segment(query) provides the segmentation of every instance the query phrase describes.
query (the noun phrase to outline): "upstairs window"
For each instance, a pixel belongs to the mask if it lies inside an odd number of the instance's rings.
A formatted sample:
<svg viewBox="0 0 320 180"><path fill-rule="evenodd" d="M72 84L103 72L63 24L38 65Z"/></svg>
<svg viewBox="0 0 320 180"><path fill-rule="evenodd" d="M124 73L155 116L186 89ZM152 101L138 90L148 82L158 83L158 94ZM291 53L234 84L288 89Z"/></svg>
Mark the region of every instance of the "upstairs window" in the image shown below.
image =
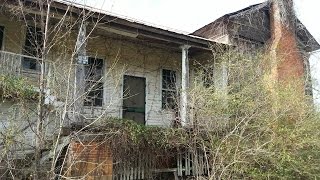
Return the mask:
<svg viewBox="0 0 320 180"><path fill-rule="evenodd" d="M22 61L22 65L24 69L29 70L34 70L38 71L40 70L40 66L39 62L36 58L41 58L42 56L43 39L43 35L41 29L36 27L28 26L26 32L25 43L24 50L24 54L31 57L24 57ZM34 58L30 58L32 57L36 57Z"/></svg>
<svg viewBox="0 0 320 180"><path fill-rule="evenodd" d="M163 69L162 72L162 108L165 109L175 109L177 106L177 101L176 78L176 72L171 70Z"/></svg>
<svg viewBox="0 0 320 180"><path fill-rule="evenodd" d="M4 27L2 26L0 26L0 50L4 49L3 48L4 32Z"/></svg>
<svg viewBox="0 0 320 180"><path fill-rule="evenodd" d="M102 106L103 104L103 84L102 80L103 74L103 59L93 58L95 57L89 57L88 59L88 63L85 67L85 89L86 97L84 103L85 106Z"/></svg>

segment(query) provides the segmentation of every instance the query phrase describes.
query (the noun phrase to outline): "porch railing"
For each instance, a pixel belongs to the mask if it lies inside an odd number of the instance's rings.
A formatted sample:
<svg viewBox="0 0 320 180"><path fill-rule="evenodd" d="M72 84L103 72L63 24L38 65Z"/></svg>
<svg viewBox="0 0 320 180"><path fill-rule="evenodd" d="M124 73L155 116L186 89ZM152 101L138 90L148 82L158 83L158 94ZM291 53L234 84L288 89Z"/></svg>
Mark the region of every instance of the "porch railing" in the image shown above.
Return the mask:
<svg viewBox="0 0 320 180"><path fill-rule="evenodd" d="M28 83L32 84L30 85L38 86L40 74L40 65L41 59L39 58L29 56L10 52L4 51L0 51L0 75L12 76L17 77L22 77L27 79Z"/></svg>
<svg viewBox="0 0 320 180"><path fill-rule="evenodd" d="M4 51L0 51L0 74L5 75L12 75L16 76L27 75L31 75L36 76L40 74L39 66L39 62L42 60L39 58L33 57L25 55ZM29 68L26 64L28 63L33 63L33 67L29 65Z"/></svg>

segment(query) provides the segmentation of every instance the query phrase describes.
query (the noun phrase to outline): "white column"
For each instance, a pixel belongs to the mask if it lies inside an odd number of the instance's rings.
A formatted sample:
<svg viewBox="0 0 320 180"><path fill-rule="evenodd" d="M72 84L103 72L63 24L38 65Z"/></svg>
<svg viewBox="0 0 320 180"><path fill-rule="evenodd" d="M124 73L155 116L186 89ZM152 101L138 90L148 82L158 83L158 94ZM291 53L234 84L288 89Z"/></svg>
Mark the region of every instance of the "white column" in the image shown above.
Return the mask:
<svg viewBox="0 0 320 180"><path fill-rule="evenodd" d="M86 47L87 43L86 36L86 23L83 21L80 26L79 29L76 45L76 52L77 50L76 60L75 65L76 63L75 71L74 92L74 101L75 99L73 113L74 114L74 118L72 123L82 123L82 119L83 119L81 115L82 114L83 104L85 89L85 69L84 65L88 63L88 59L86 55Z"/></svg>
<svg viewBox="0 0 320 180"><path fill-rule="evenodd" d="M181 74L182 79L181 84L182 84L181 93L181 99L180 112L181 124L182 126L186 126L189 122L188 121L188 96L187 92L189 87L189 64L188 53L188 49L191 47L187 45L184 45L180 47L182 50L182 76Z"/></svg>

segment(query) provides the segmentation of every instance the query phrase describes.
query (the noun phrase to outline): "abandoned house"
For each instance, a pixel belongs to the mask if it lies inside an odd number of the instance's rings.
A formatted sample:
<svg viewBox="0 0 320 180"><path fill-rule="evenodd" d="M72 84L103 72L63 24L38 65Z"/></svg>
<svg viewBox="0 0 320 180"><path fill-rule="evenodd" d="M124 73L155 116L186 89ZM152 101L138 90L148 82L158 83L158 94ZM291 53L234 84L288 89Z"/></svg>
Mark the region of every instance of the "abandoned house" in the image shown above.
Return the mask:
<svg viewBox="0 0 320 180"><path fill-rule="evenodd" d="M16 76L26 78L36 92L43 92L43 103L48 111L53 112L55 108L64 113L54 113L41 120L48 124L44 130L49 139L53 140L59 127L66 128L90 124L101 116L128 119L147 126L171 127L176 124L187 126L192 123L188 118L188 100L187 91L189 82L193 80L197 63L213 63L212 54L216 52L215 46L225 50L229 47L256 48L269 45L275 56L281 56L284 60L277 69L279 79L296 76L309 76L308 54L320 48L320 46L298 19L293 26L282 26L275 14L280 13L280 7L269 2L254 5L234 13L228 14L190 34L185 34L81 5L64 1L54 1L43 10L37 1L7 1L2 5L0 15L0 75ZM145 179L143 168L128 167L127 171L115 172L111 153L107 146L99 146L98 139L92 143L88 150L84 150L83 143L68 136L73 133L60 131L63 137L57 150L62 152L65 146L69 148L68 157L76 154L78 159L84 157L93 162L102 162L102 170L95 174L96 165L88 165L79 170L79 166L71 168L68 175L75 176L86 173L92 178L99 176L103 179ZM11 159L22 159L34 152L36 134L34 125L38 117L25 116L17 109L14 118L10 113L16 101L7 100L0 103L2 131L12 131L11 124L18 133L19 139L24 141L23 145L12 147ZM192 157L187 153L179 156L175 167L158 168L158 172L172 172L176 178L198 172L205 174L205 170L197 171L192 170L192 163L187 163ZM215 87L220 88L227 86L227 73L224 66L215 66L213 70ZM50 148L47 148L42 161L50 158ZM31 103L28 108L39 108L37 104ZM65 120L59 123L54 118ZM0 163L2 170L7 166Z"/></svg>
<svg viewBox="0 0 320 180"><path fill-rule="evenodd" d="M281 63L278 64L276 77L280 79L285 79L289 77L300 77L305 76L306 84L305 93L311 95L312 95L312 88L310 84L311 79L310 72L310 67L309 63L310 53L319 49L320 45L313 37L304 25L296 17L292 20L289 18L294 16L292 0L287 2L280 2L272 8L269 2L253 5L238 11L223 16L192 33L192 35L199 36L205 38L211 39L217 42L235 45L244 51L257 49L261 47L270 47L270 52L275 56L282 59ZM287 12L287 16L282 14L281 9L287 5L291 7ZM287 18L280 19L281 16Z"/></svg>

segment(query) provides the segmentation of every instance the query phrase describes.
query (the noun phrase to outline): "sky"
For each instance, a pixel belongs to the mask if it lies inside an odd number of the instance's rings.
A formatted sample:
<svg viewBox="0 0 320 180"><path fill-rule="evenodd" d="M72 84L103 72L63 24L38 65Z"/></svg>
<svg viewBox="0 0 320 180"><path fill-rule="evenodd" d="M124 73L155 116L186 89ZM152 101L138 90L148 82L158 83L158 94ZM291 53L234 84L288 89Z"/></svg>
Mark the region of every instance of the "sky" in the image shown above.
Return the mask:
<svg viewBox="0 0 320 180"><path fill-rule="evenodd" d="M254 4L263 2L265 0L184 0L76 0L77 2L122 15L147 22L157 25L175 30L179 30L186 33L191 33L225 14L233 12ZM320 0L294 0L295 8L297 16L316 39L320 43ZM320 104L320 93L316 90L320 89L320 79L320 52L318 53L313 53L310 60L312 72L312 75L318 85L314 86L316 91L314 92L316 101Z"/></svg>

